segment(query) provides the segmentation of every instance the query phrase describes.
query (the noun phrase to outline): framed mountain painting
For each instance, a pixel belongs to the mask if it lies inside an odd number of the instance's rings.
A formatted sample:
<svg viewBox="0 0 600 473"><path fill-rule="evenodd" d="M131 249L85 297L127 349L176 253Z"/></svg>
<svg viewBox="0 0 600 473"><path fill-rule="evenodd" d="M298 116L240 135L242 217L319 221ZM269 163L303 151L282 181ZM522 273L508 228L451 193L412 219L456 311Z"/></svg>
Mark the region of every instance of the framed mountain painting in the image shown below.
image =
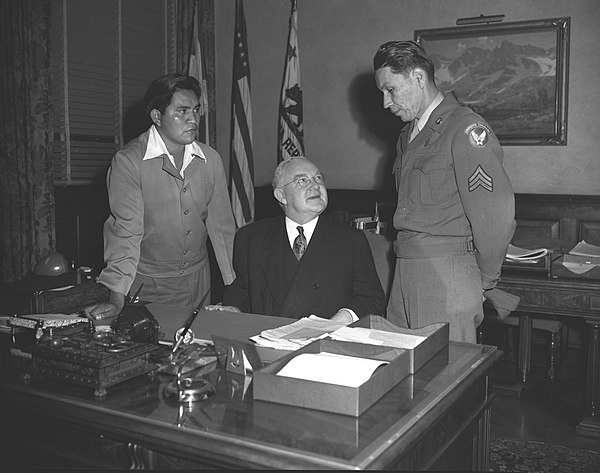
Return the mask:
<svg viewBox="0 0 600 473"><path fill-rule="evenodd" d="M542 20L513 22L509 23L421 30L415 30L415 40L423 46L434 63L436 84L444 93L452 93L461 104L469 106L489 123L503 145L567 145L567 102L570 18L555 18Z"/></svg>

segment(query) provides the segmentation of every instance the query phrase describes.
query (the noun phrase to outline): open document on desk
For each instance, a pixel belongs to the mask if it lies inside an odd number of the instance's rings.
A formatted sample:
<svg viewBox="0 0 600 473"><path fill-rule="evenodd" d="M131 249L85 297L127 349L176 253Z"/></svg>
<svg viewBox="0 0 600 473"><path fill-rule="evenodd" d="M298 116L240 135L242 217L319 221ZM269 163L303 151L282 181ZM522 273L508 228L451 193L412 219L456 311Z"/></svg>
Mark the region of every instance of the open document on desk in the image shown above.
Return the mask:
<svg viewBox="0 0 600 473"><path fill-rule="evenodd" d="M260 346L285 350L295 350L317 340L328 337L334 340L407 349L413 349L428 337L420 335L387 331L370 328L346 326L349 324L341 323L311 315L305 318L300 319L294 323L273 329L266 330L250 339Z"/></svg>
<svg viewBox="0 0 600 473"><path fill-rule="evenodd" d="M311 314L309 317L304 317L291 324L276 328L263 331L258 335L249 338L259 346L291 351L298 349L314 341L324 337L347 324L338 322L312 315Z"/></svg>

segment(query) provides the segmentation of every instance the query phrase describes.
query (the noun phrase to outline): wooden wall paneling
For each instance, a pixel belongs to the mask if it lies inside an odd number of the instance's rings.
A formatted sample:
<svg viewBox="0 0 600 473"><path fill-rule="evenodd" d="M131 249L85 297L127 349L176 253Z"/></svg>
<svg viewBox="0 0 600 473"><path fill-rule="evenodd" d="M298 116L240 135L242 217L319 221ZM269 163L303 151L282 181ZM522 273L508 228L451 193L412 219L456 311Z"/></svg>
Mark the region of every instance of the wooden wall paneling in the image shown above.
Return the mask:
<svg viewBox="0 0 600 473"><path fill-rule="evenodd" d="M593 221L583 220L579 222L579 231L578 233L579 237L578 241L585 240L587 243L600 246L600 220Z"/></svg>
<svg viewBox="0 0 600 473"><path fill-rule="evenodd" d="M561 230L560 220L521 218L516 218L517 225L513 239L513 242L518 245L518 241L533 239L551 239L549 238L556 239L560 238L560 228Z"/></svg>

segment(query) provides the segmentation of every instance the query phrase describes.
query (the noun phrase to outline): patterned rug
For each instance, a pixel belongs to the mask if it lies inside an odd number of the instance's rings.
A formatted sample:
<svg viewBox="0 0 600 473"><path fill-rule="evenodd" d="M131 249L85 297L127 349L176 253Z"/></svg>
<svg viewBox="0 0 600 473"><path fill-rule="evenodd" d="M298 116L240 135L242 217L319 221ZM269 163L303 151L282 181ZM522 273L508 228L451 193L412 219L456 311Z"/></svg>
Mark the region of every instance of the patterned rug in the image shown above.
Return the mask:
<svg viewBox="0 0 600 473"><path fill-rule="evenodd" d="M553 445L540 442L492 438L490 448L490 471L499 472L517 472L564 473L600 473L600 443L597 451L575 449L557 445Z"/></svg>

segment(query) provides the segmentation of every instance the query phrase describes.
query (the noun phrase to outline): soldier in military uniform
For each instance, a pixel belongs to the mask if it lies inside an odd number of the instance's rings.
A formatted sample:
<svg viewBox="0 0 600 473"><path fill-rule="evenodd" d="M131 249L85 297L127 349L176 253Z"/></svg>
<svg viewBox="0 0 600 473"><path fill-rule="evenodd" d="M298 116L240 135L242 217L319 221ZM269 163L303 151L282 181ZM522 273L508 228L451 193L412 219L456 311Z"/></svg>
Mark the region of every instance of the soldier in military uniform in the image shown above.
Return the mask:
<svg viewBox="0 0 600 473"><path fill-rule="evenodd" d="M376 83L383 95L383 106L407 123L400 134L397 144L397 157L393 168L398 196L393 226L399 231L394 246L397 258L394 279L387 311L388 320L400 326L415 328L437 322L450 322L450 340L475 343L476 329L483 319L482 303L487 292L493 290L500 276L501 265L515 228L513 190L502 164L503 152L497 138L484 119L467 107L460 105L452 95L444 95L436 88L433 64L422 47L413 41L396 41L382 44L373 58Z"/></svg>

